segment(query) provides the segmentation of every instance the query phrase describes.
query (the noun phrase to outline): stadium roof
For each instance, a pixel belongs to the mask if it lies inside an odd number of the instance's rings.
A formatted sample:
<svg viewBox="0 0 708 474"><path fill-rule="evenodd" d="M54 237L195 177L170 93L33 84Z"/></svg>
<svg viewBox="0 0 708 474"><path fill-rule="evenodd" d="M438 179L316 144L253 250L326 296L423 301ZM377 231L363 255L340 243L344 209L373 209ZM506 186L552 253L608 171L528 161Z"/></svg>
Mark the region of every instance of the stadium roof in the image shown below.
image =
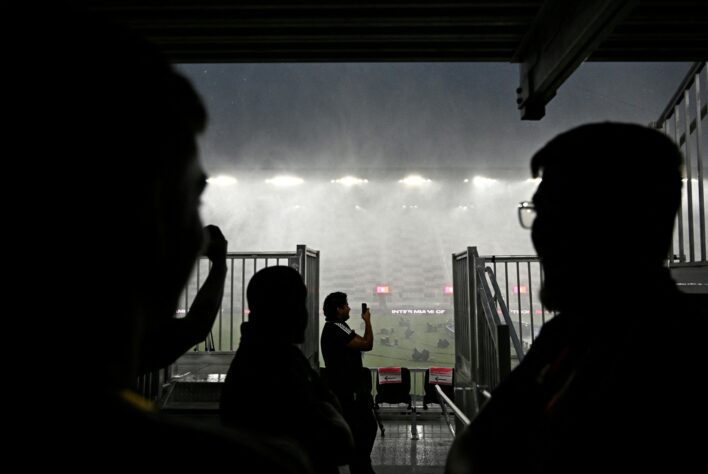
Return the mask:
<svg viewBox="0 0 708 474"><path fill-rule="evenodd" d="M126 1L103 0L92 7L125 24L159 45L172 61L184 63L281 62L350 62L459 61L511 62L520 64L520 80L517 103L523 119L540 119L545 114L545 106L568 76L584 61L708 61L708 3L704 0L644 0L408 1L302 1L174 0L168 5L158 0Z"/></svg>

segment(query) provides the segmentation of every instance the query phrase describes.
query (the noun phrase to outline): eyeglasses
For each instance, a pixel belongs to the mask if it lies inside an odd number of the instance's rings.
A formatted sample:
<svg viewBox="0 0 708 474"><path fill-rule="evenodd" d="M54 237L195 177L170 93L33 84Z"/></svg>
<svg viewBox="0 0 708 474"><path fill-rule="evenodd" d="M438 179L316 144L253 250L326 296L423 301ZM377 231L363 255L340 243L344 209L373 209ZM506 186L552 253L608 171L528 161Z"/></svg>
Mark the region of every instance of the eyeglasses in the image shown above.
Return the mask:
<svg viewBox="0 0 708 474"><path fill-rule="evenodd" d="M531 229L534 221L536 217L536 211L535 207L533 203L529 201L524 201L519 203L518 208L518 216L521 227L525 229Z"/></svg>

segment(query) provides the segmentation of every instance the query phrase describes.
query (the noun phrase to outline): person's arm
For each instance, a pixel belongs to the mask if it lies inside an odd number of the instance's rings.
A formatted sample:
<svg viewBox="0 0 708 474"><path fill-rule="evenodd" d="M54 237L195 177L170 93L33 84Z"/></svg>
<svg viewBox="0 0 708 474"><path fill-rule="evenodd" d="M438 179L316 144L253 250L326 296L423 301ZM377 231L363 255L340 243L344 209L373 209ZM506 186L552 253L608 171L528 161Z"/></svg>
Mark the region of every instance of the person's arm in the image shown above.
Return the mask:
<svg viewBox="0 0 708 474"><path fill-rule="evenodd" d="M221 307L227 270L226 258L227 250L227 242L218 226L209 225L204 228L208 234L209 242L205 254L211 262L211 266L208 276L199 290L185 318L176 320L184 325L184 343L186 347L183 352L205 339L212 328L220 307Z"/></svg>
<svg viewBox="0 0 708 474"><path fill-rule="evenodd" d="M144 373L164 367L170 364L192 347L205 340L211 329L221 306L227 269L226 260L227 242L218 227L210 225L205 227L205 231L208 235L208 243L205 253L211 263L210 271L204 283L199 290L186 316L180 319L172 318L166 320L157 328L146 336L142 359L140 363L140 372Z"/></svg>
<svg viewBox="0 0 708 474"><path fill-rule="evenodd" d="M361 336L355 335L353 339L347 343L346 347L356 350L363 351L369 351L373 349L373 332L370 320L370 310L368 309L362 314L362 318L365 324L365 331L363 337Z"/></svg>

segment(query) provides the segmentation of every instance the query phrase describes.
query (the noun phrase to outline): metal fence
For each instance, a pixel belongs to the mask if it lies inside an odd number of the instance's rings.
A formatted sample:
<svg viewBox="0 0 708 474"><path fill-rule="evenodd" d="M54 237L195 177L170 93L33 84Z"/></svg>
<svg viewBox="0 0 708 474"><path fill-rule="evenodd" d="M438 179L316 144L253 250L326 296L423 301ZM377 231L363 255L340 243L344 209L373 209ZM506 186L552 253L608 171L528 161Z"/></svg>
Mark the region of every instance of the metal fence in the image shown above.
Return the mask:
<svg viewBox="0 0 708 474"><path fill-rule="evenodd" d="M301 275L308 289L307 303L309 315L308 328L302 349L308 359L317 355L319 344L318 340L319 326L319 252L308 248L304 245L298 245L295 252L232 252L227 255L227 273L223 301L212 330L213 343L209 339L195 346L194 351L213 350L218 351L235 351L238 347L240 336L240 324L247 320L248 310L246 298L246 290L248 283L254 274L263 268L271 266L289 266L295 268ZM207 258L201 258L197 264L194 272L181 296L178 311L182 315L186 314L204 280L208 274L210 264Z"/></svg>
<svg viewBox="0 0 708 474"><path fill-rule="evenodd" d="M487 281L484 259L480 258L475 247L468 247L465 251L452 255L456 355L455 362L456 379L455 388L455 402L469 418L474 418L481 405L481 393L493 389L510 370L510 322L508 314L503 315L505 322L501 321L494 295ZM518 343L514 349L519 350Z"/></svg>
<svg viewBox="0 0 708 474"><path fill-rule="evenodd" d="M240 326L247 319L248 309L246 298L247 285L253 275L263 268L280 265L293 267L300 273L308 289L307 304L309 318L304 343L299 346L315 370L319 365L319 251L307 248L306 245L297 245L295 252L231 252L227 254L227 274L222 304L209 337L203 342L194 347L194 352L208 355L214 352L232 352L238 348L241 333ZM208 275L210 264L207 258L200 258L180 298L177 317L186 315L199 289ZM160 390L170 376L170 367L139 377L137 390L149 399L156 399L161 396ZM199 364L192 356L189 363ZM205 358L205 366L210 364Z"/></svg>
<svg viewBox="0 0 708 474"><path fill-rule="evenodd" d="M454 325L455 333L455 370L456 374L455 397L455 402L470 419L479 409L475 382L477 355L477 331L476 312L472 309L476 305L475 294L475 274L474 260L469 258L469 248L467 251L452 255L453 283Z"/></svg>
<svg viewBox="0 0 708 474"><path fill-rule="evenodd" d="M473 418L487 398L486 395L509 373L514 362L521 360L538 333L543 323L552 316L534 296L534 292L541 286L543 275L538 258L533 256L479 256L476 247L468 247L465 251L453 254L453 288L455 311L456 373L455 402L469 418Z"/></svg>
<svg viewBox="0 0 708 474"><path fill-rule="evenodd" d="M502 298L495 298L497 305L503 300L507 306L512 319L515 332L519 337L525 353L535 339L543 324L555 314L545 308L537 296L543 281L543 271L538 256L482 256L481 258L490 266L496 278ZM597 305L597 310L601 312L601 302L596 302L589 300L588 305Z"/></svg>
<svg viewBox="0 0 708 474"><path fill-rule="evenodd" d="M706 252L706 208L704 167L708 158L705 148L704 136L708 131L708 122L705 117L708 113L708 69L705 63L695 63L659 118L652 126L662 130L676 142L684 155L685 167L681 206L678 213L672 251L672 262L678 263L707 262Z"/></svg>

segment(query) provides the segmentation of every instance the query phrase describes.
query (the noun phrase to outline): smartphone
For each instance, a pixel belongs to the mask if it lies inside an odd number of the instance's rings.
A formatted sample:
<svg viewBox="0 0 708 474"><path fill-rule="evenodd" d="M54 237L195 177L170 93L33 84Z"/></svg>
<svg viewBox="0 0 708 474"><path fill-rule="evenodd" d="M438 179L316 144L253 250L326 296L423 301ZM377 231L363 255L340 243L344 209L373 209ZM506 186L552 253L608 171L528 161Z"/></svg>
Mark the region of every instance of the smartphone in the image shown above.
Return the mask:
<svg viewBox="0 0 708 474"><path fill-rule="evenodd" d="M364 314L367 310L367 305L366 303L362 303L362 314Z"/></svg>

